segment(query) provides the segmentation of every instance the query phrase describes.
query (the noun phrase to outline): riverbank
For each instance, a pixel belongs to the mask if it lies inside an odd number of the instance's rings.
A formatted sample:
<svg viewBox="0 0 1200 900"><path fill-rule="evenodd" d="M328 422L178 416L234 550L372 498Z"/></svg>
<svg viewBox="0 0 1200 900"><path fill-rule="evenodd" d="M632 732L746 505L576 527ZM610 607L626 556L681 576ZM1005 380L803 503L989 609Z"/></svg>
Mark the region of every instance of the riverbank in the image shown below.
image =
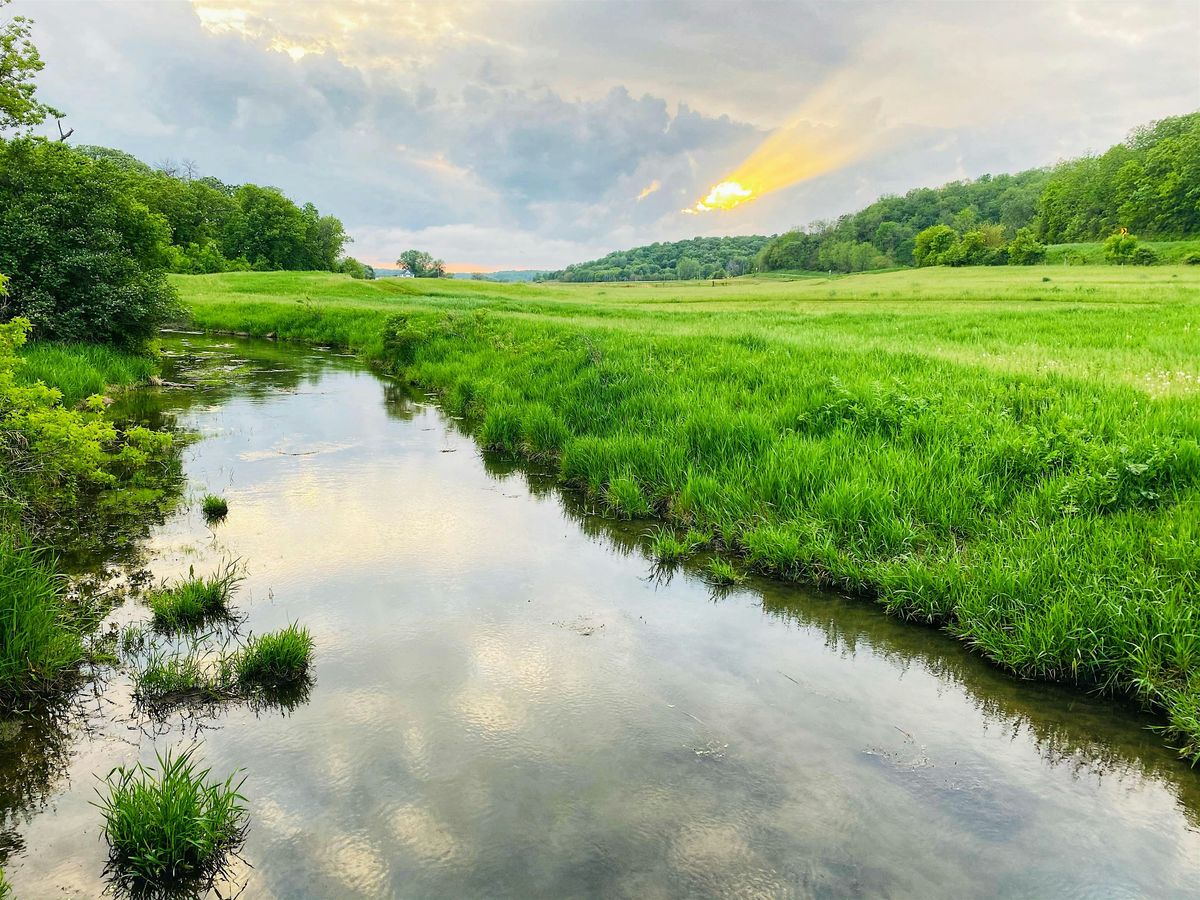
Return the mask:
<svg viewBox="0 0 1200 900"><path fill-rule="evenodd" d="M655 285L507 285L395 280L371 283L312 273L248 273L174 278L198 326L348 346L438 392L448 411L472 420L484 445L541 461L616 517L658 518L690 537L692 550L717 549L752 570L872 597L897 615L938 624L1013 673L1129 694L1165 716L1170 739L1193 761L1200 755L1200 681L1191 676L1200 653L1197 517L1200 495L1200 274L1189 268L1031 269L920 270L822 280Z"/></svg>

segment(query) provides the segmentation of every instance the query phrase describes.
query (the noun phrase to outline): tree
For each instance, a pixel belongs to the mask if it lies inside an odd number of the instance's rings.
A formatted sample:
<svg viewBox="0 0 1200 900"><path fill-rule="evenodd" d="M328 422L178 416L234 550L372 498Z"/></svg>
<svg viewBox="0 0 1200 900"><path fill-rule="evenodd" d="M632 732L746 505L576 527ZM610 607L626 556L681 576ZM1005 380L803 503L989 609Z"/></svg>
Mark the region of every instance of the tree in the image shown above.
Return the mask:
<svg viewBox="0 0 1200 900"><path fill-rule="evenodd" d="M299 208L276 188L247 184L238 188L233 196L238 206L226 227L222 242L222 248L227 258L245 256L256 270L300 270L308 268L307 228L304 216Z"/></svg>
<svg viewBox="0 0 1200 900"><path fill-rule="evenodd" d="M30 128L40 124L48 117L61 117L62 113L37 100L34 78L45 66L29 36L32 22L23 16L17 16L0 27L0 130ZM0 0L0 9L8 5L11 0Z"/></svg>
<svg viewBox="0 0 1200 900"><path fill-rule="evenodd" d="M949 258L953 257L954 246L958 243L958 236L954 229L946 225L934 225L923 230L916 235L913 253L914 261L917 266L925 266L945 264Z"/></svg>
<svg viewBox="0 0 1200 900"><path fill-rule="evenodd" d="M1046 254L1046 245L1037 240L1032 227L1023 227L1018 230L1008 245L1008 263L1014 265L1033 265L1043 261Z"/></svg>
<svg viewBox="0 0 1200 900"><path fill-rule="evenodd" d="M428 252L415 250L405 250L397 260L398 267L407 271L416 277L434 278L445 277L445 266L442 260L435 259Z"/></svg>
<svg viewBox="0 0 1200 900"><path fill-rule="evenodd" d="M363 263L352 257L344 257L338 264L336 271L350 275L353 279L368 280L372 280L376 277L374 269L369 265Z"/></svg>
<svg viewBox="0 0 1200 900"><path fill-rule="evenodd" d="M34 323L36 337L77 341L107 342L129 347L140 345L179 310L175 294L162 272L169 259L169 231L166 221L143 205L115 164L90 158L65 145L40 139L22 138L0 143L0 270L11 276L10 295L0 309L0 318L26 317Z"/></svg>
<svg viewBox="0 0 1200 900"><path fill-rule="evenodd" d="M697 260L690 257L682 257L678 259L675 267L677 278L681 280L690 280L699 279L701 272L701 265Z"/></svg>

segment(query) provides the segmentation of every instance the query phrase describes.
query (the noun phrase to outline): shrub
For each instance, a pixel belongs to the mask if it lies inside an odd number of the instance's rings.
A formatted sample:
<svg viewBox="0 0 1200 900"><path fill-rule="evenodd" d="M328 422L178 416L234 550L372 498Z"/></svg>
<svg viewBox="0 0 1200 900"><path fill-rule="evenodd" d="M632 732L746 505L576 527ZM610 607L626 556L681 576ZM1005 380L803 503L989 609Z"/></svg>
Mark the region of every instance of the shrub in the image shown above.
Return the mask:
<svg viewBox="0 0 1200 900"><path fill-rule="evenodd" d="M1200 252L1189 252L1182 257L1181 262L1186 265L1200 265Z"/></svg>
<svg viewBox="0 0 1200 900"><path fill-rule="evenodd" d="M1158 264L1158 256L1152 248L1143 246L1139 246L1132 253L1129 260L1131 264L1143 266L1154 265Z"/></svg>
<svg viewBox="0 0 1200 900"><path fill-rule="evenodd" d="M1118 265L1129 264L1132 260L1135 252L1138 248L1138 239L1123 229L1121 231L1110 236L1104 243L1105 253L1105 259L1110 263Z"/></svg>
<svg viewBox="0 0 1200 900"><path fill-rule="evenodd" d="M169 228L163 218L150 212L137 198L128 178L109 161L93 159L64 144L22 138L0 143L0 270L11 276L11 297L3 309L4 319L22 315L34 324L38 338L111 343L125 347L143 344L162 323L180 312L176 296L163 273L168 262Z"/></svg>
<svg viewBox="0 0 1200 900"><path fill-rule="evenodd" d="M157 755L157 766L136 765L114 769L105 781L106 793L97 792L101 800L96 804L104 815L103 833L109 844L111 861L123 884L134 893L157 892L187 887L205 889L224 868L228 855L243 842L246 829L246 810L241 790L244 779L235 781L237 772L222 781L210 780L210 769L200 767L194 747L177 754Z"/></svg>

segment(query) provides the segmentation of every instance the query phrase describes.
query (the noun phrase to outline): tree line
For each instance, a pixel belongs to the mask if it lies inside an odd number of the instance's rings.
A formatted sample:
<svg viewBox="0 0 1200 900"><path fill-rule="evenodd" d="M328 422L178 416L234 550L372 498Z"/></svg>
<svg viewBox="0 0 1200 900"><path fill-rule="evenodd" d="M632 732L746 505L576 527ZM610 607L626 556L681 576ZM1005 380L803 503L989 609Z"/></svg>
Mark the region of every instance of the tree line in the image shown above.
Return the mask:
<svg viewBox="0 0 1200 900"><path fill-rule="evenodd" d="M901 266L1031 264L1043 260L1047 244L1108 241L1106 257L1111 263L1154 263L1153 250L1137 246L1135 235L1160 241L1200 236L1200 112L1164 119L1134 130L1127 140L1100 155L1065 161L1055 166L913 190L901 197L884 197L859 212L775 236L754 259L757 270L808 270L850 272Z"/></svg>
<svg viewBox="0 0 1200 900"><path fill-rule="evenodd" d="M545 279L572 282L634 281L653 280L682 280L723 278L746 274L753 270L755 256L770 240L765 236L736 236L732 237L701 237L669 243L659 243L611 253L600 259L571 265L565 269L544 274Z"/></svg>

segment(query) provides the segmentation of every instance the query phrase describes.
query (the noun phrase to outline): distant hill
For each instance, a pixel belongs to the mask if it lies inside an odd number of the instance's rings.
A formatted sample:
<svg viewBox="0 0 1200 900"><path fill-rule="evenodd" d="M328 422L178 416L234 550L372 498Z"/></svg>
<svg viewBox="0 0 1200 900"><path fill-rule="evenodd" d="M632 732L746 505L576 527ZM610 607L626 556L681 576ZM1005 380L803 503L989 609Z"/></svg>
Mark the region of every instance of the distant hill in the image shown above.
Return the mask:
<svg viewBox="0 0 1200 900"><path fill-rule="evenodd" d="M557 272L546 273L546 279L573 282L707 279L714 277L737 276L751 271L754 258L770 239L766 236L735 236L731 237L701 237L669 243L657 243L611 253L601 259L571 265Z"/></svg>
<svg viewBox="0 0 1200 900"><path fill-rule="evenodd" d="M454 273L453 277L459 279L484 280L502 282L529 282L537 280L543 277L548 273L544 270L538 270L528 269L526 270L503 270L494 272L472 273Z"/></svg>
<svg viewBox="0 0 1200 900"><path fill-rule="evenodd" d="M453 273L449 277L462 280L484 280L500 282L530 282L538 279L546 275L546 270L504 270L495 272L475 273ZM399 269L375 268L376 277L399 277L404 270Z"/></svg>

